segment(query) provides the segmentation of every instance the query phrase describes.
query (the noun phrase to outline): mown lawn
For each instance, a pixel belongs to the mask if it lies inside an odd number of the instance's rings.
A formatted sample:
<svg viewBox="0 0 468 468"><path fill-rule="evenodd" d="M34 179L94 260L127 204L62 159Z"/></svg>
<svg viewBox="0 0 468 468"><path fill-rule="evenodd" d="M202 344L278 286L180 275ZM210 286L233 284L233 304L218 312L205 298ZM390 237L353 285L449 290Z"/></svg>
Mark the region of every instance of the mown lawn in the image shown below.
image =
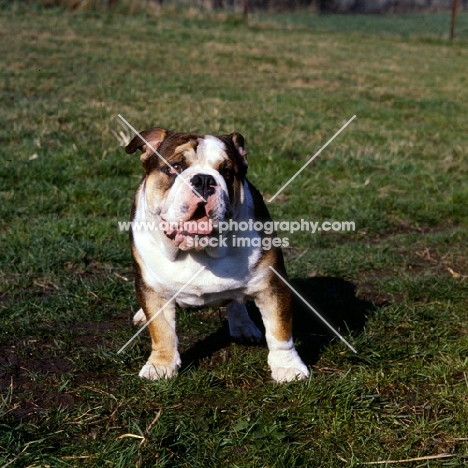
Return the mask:
<svg viewBox="0 0 468 468"><path fill-rule="evenodd" d="M395 18L411 25L407 33L368 27L373 17L352 18L353 29L342 32L343 17L324 19L293 26L284 18L253 17L248 24L235 17L165 7L161 15L92 13L73 14L3 3L0 18L0 144L0 261L0 467L80 466L99 467L345 467L386 460L429 458L396 466L462 466L468 457L468 160L468 48L465 34L450 44L443 34L429 34L417 16ZM161 382L142 381L136 376L150 349L146 332L121 355L116 352L136 331L130 319L138 307L134 295L132 266L127 236L118 230L118 221L128 220L132 196L142 174L139 159L125 154L113 132L119 133L118 113L140 130L157 125L179 130L213 134L237 131L245 136L249 152L249 177L268 199L354 114L357 118L269 207L275 220L355 221L356 232L291 233L285 254L289 273L295 284L359 351L356 356L299 306L295 309L298 349L313 371L310 380L280 386L270 381L265 346L247 346L229 341L224 310L180 311L178 322L183 368L177 379ZM458 21L466 25L466 13Z"/></svg>

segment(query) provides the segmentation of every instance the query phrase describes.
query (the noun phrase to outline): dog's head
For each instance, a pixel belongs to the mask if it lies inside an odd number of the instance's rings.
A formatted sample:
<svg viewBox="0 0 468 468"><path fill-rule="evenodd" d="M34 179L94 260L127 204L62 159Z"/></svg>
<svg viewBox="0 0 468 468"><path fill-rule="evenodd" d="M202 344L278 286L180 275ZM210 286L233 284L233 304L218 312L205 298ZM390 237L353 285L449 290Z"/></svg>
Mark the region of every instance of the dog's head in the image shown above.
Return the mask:
<svg viewBox="0 0 468 468"><path fill-rule="evenodd" d="M124 148L127 153L132 154L138 149L142 150L141 159L145 172L144 188L147 208L157 221L162 221L164 234L181 250L198 249L199 243L193 243L194 238L214 235L218 223L235 216L244 200L244 180L247 169L246 151L244 149L244 138L238 132L228 135L216 136L174 132L156 127L141 132Z"/></svg>

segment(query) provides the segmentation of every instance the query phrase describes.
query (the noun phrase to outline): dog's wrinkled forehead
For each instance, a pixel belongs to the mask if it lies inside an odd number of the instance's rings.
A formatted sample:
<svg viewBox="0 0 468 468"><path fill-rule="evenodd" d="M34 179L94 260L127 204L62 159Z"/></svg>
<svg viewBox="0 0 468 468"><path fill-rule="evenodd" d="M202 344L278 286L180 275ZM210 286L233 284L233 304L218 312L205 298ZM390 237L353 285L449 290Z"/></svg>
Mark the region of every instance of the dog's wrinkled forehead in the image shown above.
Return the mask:
<svg viewBox="0 0 468 468"><path fill-rule="evenodd" d="M223 161L229 158L229 152L225 143L220 138L210 135L202 135L177 133L169 136L161 145L160 154L167 160L171 162L179 157L183 156L185 163L189 166L194 166L214 168L218 168Z"/></svg>
<svg viewBox="0 0 468 468"><path fill-rule="evenodd" d="M176 155L185 152L192 152L195 156L198 144L198 140L202 136L197 134L181 133L170 133L162 142L158 152L165 157L169 157L174 154Z"/></svg>
<svg viewBox="0 0 468 468"><path fill-rule="evenodd" d="M207 135L202 138L198 138L198 145L196 149L196 157L198 165L202 166L211 167L216 167L224 160L229 158L226 152L226 145L220 139L210 135Z"/></svg>

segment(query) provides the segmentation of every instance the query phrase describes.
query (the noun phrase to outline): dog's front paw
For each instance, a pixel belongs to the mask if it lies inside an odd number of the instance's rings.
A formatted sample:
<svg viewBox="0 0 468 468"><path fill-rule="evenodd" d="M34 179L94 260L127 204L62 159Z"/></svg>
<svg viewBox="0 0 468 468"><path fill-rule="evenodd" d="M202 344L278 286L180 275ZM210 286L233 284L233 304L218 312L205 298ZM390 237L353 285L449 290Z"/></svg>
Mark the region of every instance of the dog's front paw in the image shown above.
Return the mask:
<svg viewBox="0 0 468 468"><path fill-rule="evenodd" d="M277 348L269 351L268 362L271 369L272 378L276 381L280 383L306 379L310 374L309 370L305 364L303 363L293 345L292 339L285 342L275 342L272 347Z"/></svg>
<svg viewBox="0 0 468 468"><path fill-rule="evenodd" d="M180 353L176 352L170 356L163 357L155 351L150 356L146 364L142 368L139 374L139 377L152 380L169 379L176 376L181 365Z"/></svg>
<svg viewBox="0 0 468 468"><path fill-rule="evenodd" d="M133 318L133 325L137 326L141 326L145 325L147 321L146 316L143 310L143 309L140 308L135 314Z"/></svg>
<svg viewBox="0 0 468 468"><path fill-rule="evenodd" d="M301 366L293 367L272 367L271 370L272 378L276 381L280 383L288 382L296 380L303 380L309 377L310 373L306 366L303 363Z"/></svg>
<svg viewBox="0 0 468 468"><path fill-rule="evenodd" d="M155 365L149 362L142 367L139 374L139 377L149 379L151 380L168 379L172 378L176 376L178 372L178 366L166 365Z"/></svg>

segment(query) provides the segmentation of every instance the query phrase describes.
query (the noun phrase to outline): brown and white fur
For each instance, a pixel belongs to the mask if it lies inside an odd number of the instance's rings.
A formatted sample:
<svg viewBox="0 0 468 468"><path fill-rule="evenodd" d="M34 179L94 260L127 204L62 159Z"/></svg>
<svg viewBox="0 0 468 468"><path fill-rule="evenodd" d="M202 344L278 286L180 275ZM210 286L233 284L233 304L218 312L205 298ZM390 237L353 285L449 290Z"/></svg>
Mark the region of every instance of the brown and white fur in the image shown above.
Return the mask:
<svg viewBox="0 0 468 468"><path fill-rule="evenodd" d="M264 222L271 219L260 194L246 178L247 162L243 136L237 133L219 136L201 135L173 132L156 126L135 136L125 149L127 153L133 153L138 149L142 150L141 159L145 173L136 193L132 210L132 222L177 222L182 228L162 230L132 230L130 236L136 275L136 292L141 309L134 315L134 323L140 325L150 321L148 326L152 342L152 350L147 362L142 368L139 376L150 379L169 378L175 376L181 364L176 333L176 304L182 307L205 306L226 306L230 332L233 338L259 342L261 334L249 317L245 305L246 300L254 300L261 313L269 352L268 361L273 379L279 382L308 378L309 371L296 352L292 337L291 292L269 267L270 265L285 278L287 277L280 247L265 250L261 247L233 247L229 241L226 246L200 248L191 242L195 238L218 236L216 224L230 219L238 222L251 219ZM184 223L194 220L209 220L216 228L203 230L185 229ZM166 303L202 266L206 267L193 280L154 320L149 321ZM263 231L227 232L228 241L236 234L251 238L267 236ZM172 167L168 166L159 156L160 154Z"/></svg>

